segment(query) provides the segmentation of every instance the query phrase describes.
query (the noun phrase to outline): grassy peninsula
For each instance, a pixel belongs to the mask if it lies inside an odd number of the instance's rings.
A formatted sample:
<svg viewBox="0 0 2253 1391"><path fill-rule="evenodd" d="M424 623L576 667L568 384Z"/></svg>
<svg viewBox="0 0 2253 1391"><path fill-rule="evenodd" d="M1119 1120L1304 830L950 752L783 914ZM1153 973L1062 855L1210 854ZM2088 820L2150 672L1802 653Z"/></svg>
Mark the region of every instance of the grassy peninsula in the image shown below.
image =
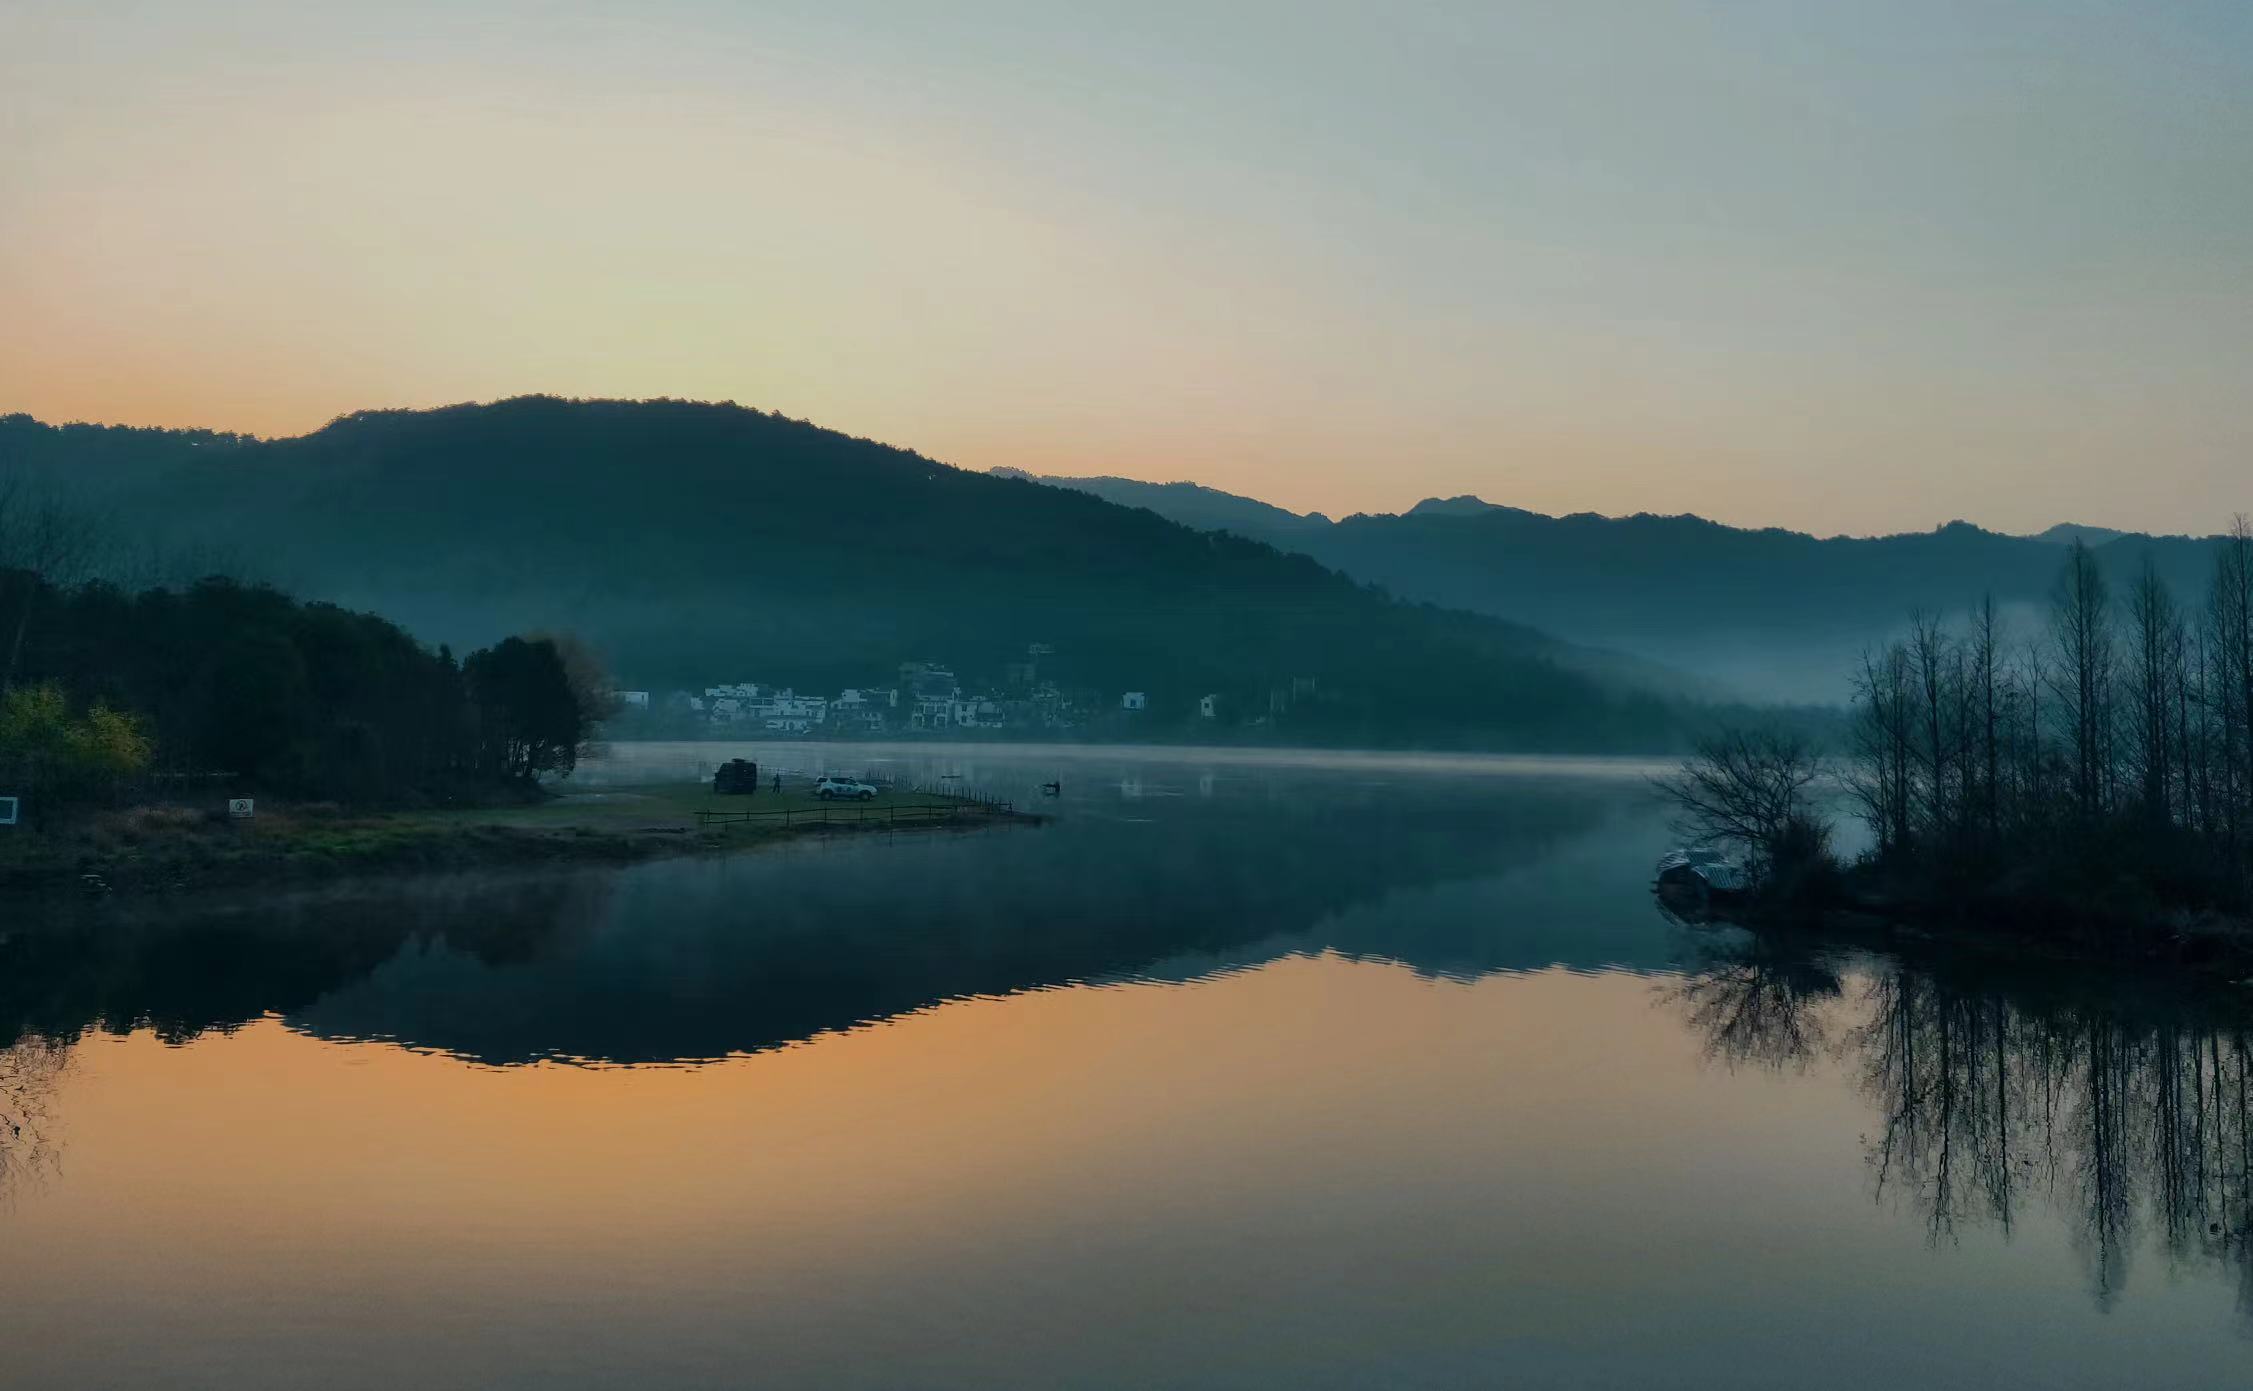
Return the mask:
<svg viewBox="0 0 2253 1391"><path fill-rule="evenodd" d="M261 803L252 819L232 819L223 811L177 806L145 806L105 810L51 830L0 835L0 892L159 892L396 872L567 862L628 862L668 855L724 852L806 835L928 830L1039 821L1033 813L943 794L885 789L868 802L827 803L800 781L750 797L717 795L704 783L667 783L560 792L502 805L404 810L353 809L326 802Z"/></svg>

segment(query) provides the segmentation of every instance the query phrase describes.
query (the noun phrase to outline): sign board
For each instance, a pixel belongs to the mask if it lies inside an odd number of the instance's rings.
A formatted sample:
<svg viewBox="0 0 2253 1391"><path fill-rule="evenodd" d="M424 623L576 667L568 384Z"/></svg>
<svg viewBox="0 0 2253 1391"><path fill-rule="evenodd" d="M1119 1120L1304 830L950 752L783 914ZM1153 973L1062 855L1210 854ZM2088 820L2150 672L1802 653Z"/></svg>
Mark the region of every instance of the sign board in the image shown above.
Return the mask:
<svg viewBox="0 0 2253 1391"><path fill-rule="evenodd" d="M20 813L20 799L13 796L0 796L0 826L10 826L18 824Z"/></svg>
<svg viewBox="0 0 2253 1391"><path fill-rule="evenodd" d="M228 813L231 818L238 819L251 819L254 815L254 801L250 798L233 798L228 802Z"/></svg>

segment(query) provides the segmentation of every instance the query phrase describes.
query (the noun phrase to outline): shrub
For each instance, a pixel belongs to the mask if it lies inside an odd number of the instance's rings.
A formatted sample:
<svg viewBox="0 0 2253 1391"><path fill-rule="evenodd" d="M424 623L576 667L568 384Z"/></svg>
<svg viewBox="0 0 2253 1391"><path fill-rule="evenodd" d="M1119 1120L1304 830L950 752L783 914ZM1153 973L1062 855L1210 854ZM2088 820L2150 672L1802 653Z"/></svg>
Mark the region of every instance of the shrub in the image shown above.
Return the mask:
<svg viewBox="0 0 2253 1391"><path fill-rule="evenodd" d="M61 689L52 683L13 688L0 698L0 768L25 798L34 816L56 807L71 807L115 798L149 763L153 747L135 717L98 703L74 716Z"/></svg>

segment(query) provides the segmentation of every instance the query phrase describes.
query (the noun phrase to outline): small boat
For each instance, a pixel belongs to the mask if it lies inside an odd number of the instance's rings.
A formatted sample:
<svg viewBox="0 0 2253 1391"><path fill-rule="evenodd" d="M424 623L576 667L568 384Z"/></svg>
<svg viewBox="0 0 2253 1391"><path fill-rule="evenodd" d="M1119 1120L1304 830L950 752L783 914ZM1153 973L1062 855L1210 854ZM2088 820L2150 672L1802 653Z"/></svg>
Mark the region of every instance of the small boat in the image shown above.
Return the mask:
<svg viewBox="0 0 2253 1391"><path fill-rule="evenodd" d="M1657 863L1655 888L1663 895L1698 901L1727 901L1742 897L1750 888L1750 878L1742 863L1726 851L1710 846L1680 847L1669 852Z"/></svg>

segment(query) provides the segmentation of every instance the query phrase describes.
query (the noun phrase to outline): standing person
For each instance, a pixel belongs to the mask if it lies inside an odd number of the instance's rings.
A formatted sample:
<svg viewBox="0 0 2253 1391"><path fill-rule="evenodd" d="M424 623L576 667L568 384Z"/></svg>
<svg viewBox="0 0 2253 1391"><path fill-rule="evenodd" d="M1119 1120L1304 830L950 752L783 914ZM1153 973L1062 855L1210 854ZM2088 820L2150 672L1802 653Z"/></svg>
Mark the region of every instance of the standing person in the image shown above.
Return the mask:
<svg viewBox="0 0 2253 1391"><path fill-rule="evenodd" d="M779 795L782 784L782 779L781 775L778 771L773 777L772 785L773 791Z"/></svg>

